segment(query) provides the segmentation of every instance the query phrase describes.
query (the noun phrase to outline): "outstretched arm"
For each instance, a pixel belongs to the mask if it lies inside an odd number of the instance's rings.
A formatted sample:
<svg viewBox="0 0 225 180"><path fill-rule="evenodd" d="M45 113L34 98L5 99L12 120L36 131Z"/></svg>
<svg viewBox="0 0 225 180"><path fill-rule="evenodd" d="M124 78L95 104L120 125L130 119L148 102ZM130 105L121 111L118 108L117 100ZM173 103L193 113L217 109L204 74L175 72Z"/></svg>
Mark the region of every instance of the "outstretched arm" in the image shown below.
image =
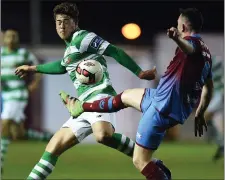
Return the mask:
<svg viewBox="0 0 225 180"><path fill-rule="evenodd" d="M176 28L172 27L171 28L167 30L167 34L169 38L173 39L181 50L185 53L187 54L191 54L195 52L195 48L196 48L194 44L192 42L182 38L180 34Z"/></svg>
<svg viewBox="0 0 225 180"><path fill-rule="evenodd" d="M57 61L53 62L44 64L30 66L26 65L21 66L16 69L15 74L21 78L25 77L29 72L37 73L48 74L65 74L67 72L65 67L61 65L61 61Z"/></svg>
<svg viewBox="0 0 225 180"><path fill-rule="evenodd" d="M86 51L94 54L98 54L107 56L111 57L117 61L119 63L128 69L141 79L151 80L156 78L155 77L156 71L155 66L152 70L142 71L142 70L131 57L126 54L123 50L111 44L95 34L96 33L88 32L82 32L80 36L81 42L78 43L77 46L80 52L82 53Z"/></svg>
<svg viewBox="0 0 225 180"><path fill-rule="evenodd" d="M65 74L67 72L65 67L61 65L61 60L57 61L44 64L37 65L36 68L34 67L36 69L36 73L37 72L45 74Z"/></svg>
<svg viewBox="0 0 225 180"><path fill-rule="evenodd" d="M142 70L132 58L128 55L121 49L111 44L110 43L104 52L103 55L109 56L113 58L119 63L123 66L130 70L132 72L141 79L151 80L155 79L156 70L155 67L153 69L145 71L142 71Z"/></svg>
<svg viewBox="0 0 225 180"><path fill-rule="evenodd" d="M131 57L126 54L123 50L113 45L109 44L105 51L104 51L103 55L105 55L113 58L120 64L128 69L132 72L137 76L140 78L140 77L142 70Z"/></svg>

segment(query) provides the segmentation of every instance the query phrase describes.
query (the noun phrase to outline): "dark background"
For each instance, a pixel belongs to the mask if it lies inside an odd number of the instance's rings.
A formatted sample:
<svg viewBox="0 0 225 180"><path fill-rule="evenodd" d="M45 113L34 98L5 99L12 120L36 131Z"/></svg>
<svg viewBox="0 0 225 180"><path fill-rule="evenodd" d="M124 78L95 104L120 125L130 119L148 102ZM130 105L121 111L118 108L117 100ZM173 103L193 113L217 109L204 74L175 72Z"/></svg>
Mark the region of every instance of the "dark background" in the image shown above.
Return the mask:
<svg viewBox="0 0 225 180"><path fill-rule="evenodd" d="M172 26L176 26L178 15L179 17L179 8L196 7L201 11L204 17L204 21L203 32L224 32L224 1L190 1L186 2L172 1L169 2L165 1L152 2L142 1L121 2L115 1L116 2L96 1L84 1L82 2L77 2L80 13L80 21L79 25L81 29L92 31L106 39L112 43L146 44L150 44L153 35L158 32L163 31ZM13 28L18 30L20 34L21 42L27 44L31 43L31 20L35 21L35 18L31 19L30 12L30 0L21 1L3 0L1 5L2 15L1 25L3 30L10 28ZM40 18L40 28L39 30L42 44L61 44L63 43L58 37L55 30L55 26L52 11L55 5L65 1L40 1L40 12L38 15ZM121 33L121 28L125 23L134 22L140 25L143 34L137 40L131 41L125 39Z"/></svg>

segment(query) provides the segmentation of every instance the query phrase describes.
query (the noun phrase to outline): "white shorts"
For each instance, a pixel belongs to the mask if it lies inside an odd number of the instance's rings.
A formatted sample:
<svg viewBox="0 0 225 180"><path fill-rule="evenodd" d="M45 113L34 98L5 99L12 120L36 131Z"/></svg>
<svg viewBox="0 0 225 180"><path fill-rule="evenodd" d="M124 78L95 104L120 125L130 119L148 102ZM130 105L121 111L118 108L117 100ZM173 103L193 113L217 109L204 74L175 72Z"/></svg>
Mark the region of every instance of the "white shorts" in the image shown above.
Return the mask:
<svg viewBox="0 0 225 180"><path fill-rule="evenodd" d="M12 120L18 123L25 120L26 117L24 112L27 105L27 101L21 101L10 100L6 101L3 101L3 110L1 114L1 119L4 120Z"/></svg>
<svg viewBox="0 0 225 180"><path fill-rule="evenodd" d="M111 123L114 128L115 128L115 113L106 113L88 112L84 112L78 117L74 119L71 117L63 124L62 128L68 127L71 128L79 142L80 142L89 135L92 134L92 124L94 124L96 122L103 121ZM86 102L93 102L93 101L108 97L110 97L109 95L105 94L100 94L96 96L88 101Z"/></svg>
<svg viewBox="0 0 225 180"><path fill-rule="evenodd" d="M209 105L207 109L208 112L213 112L211 113L218 111L223 110L223 106L224 102L223 98L223 94L219 92L215 92L213 95L213 96Z"/></svg>

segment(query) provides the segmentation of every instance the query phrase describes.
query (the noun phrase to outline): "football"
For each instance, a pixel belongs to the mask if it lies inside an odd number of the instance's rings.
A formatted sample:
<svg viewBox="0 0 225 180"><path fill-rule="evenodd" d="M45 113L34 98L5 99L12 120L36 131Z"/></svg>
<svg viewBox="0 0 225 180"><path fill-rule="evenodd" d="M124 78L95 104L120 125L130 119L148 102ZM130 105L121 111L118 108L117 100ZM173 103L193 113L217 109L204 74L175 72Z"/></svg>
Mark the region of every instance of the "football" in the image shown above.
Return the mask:
<svg viewBox="0 0 225 180"><path fill-rule="evenodd" d="M76 77L78 81L82 84L91 85L89 84L94 84L102 80L103 74L103 69L101 65L98 61L94 60L84 60L77 65L76 70Z"/></svg>

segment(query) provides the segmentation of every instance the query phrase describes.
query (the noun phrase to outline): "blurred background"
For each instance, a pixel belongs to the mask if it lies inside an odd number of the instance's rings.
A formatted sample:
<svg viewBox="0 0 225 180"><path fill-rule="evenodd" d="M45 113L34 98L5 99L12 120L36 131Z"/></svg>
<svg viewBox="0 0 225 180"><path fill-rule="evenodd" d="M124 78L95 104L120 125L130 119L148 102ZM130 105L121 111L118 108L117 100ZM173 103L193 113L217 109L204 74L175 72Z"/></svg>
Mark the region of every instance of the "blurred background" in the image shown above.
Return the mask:
<svg viewBox="0 0 225 180"><path fill-rule="evenodd" d="M157 80L149 82L139 79L115 61L108 61L110 77L115 88L118 93L128 88L149 87L156 87L159 79L166 69L175 52L176 44L166 36L166 30L172 26L176 27L179 14L179 8L195 7L202 12L204 19L202 37L209 48L216 61L224 63L224 1L189 1L159 2L147 1L140 2L136 1L126 2L112 1L108 2L100 1L69 1L76 3L80 12L79 19L79 28L94 32L111 43L123 48L145 71L155 65L158 72ZM55 6L63 1L43 0L1 0L1 30L14 29L19 32L21 47L27 48L37 56L39 64L62 59L64 51L65 44L57 35L52 11ZM223 162L213 163L212 157L217 147L216 143L210 140L212 134L201 138L194 138L193 115L183 126L176 126L167 133L166 140L155 155L165 160L174 173L174 179L223 179ZM119 179L125 178L130 179L144 179L133 166L130 160L117 152L108 148L96 144L95 139L91 136L84 140L83 145L77 147L64 154L59 162L55 171L48 179L68 179L85 178L106 179L110 178ZM52 133L56 132L69 117L67 110L63 105L58 95L60 90L64 90L75 96L76 93L68 75L43 75L37 89L30 94L29 103L26 109L26 126L48 131ZM9 148L5 165L5 172L3 177L7 179L26 178L33 165L37 162L45 148L46 142L16 141ZM136 130L141 114L133 109L127 109L117 113L116 131L124 134L135 140ZM219 111L214 118L220 133L223 133L223 111ZM25 154L30 157L19 161L15 159Z"/></svg>

